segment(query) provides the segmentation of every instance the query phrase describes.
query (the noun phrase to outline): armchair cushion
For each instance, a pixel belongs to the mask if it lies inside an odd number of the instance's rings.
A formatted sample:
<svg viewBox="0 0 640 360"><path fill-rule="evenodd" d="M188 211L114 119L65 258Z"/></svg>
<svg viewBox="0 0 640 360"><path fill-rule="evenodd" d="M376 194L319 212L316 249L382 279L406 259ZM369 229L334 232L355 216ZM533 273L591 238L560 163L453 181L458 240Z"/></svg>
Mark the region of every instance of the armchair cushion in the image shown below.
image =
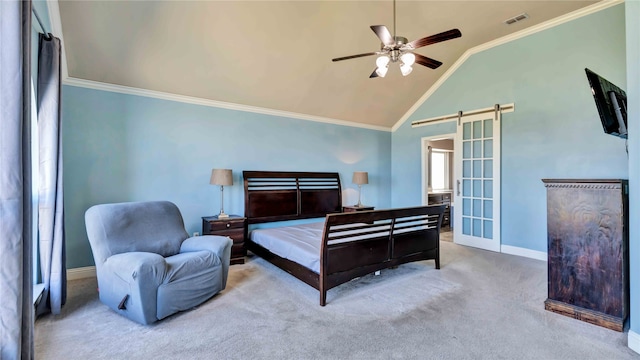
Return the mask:
<svg viewBox="0 0 640 360"><path fill-rule="evenodd" d="M223 281L222 286L223 290L226 286L226 282L228 277L228 272L232 246L233 242L230 238L221 236L211 235L206 235L204 236L192 237L185 240L182 244L180 250L181 253L194 251L205 250L211 251L219 257L223 262L226 258L227 263L223 265L223 273L221 279Z"/></svg>
<svg viewBox="0 0 640 360"><path fill-rule="evenodd" d="M221 278L222 267L220 259L210 251L198 251L196 252L182 253L166 258L167 265L167 272L163 282L158 288L158 299L157 318L161 319L179 311L183 311L203 302L218 292L223 289Z"/></svg>

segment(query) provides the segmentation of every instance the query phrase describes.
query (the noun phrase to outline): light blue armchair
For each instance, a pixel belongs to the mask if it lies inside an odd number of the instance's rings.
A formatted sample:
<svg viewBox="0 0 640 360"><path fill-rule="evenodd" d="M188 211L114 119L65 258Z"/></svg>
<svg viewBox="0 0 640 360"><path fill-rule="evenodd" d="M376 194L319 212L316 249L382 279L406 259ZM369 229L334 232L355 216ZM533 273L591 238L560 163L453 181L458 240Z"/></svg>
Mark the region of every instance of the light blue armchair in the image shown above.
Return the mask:
<svg viewBox="0 0 640 360"><path fill-rule="evenodd" d="M85 212L86 227L96 266L100 300L115 311L132 320L144 324L149 324L173 314L197 306L225 288L229 269L232 240L221 236L209 236L189 237L184 227L183 219L176 205L167 201L152 201L95 205Z"/></svg>

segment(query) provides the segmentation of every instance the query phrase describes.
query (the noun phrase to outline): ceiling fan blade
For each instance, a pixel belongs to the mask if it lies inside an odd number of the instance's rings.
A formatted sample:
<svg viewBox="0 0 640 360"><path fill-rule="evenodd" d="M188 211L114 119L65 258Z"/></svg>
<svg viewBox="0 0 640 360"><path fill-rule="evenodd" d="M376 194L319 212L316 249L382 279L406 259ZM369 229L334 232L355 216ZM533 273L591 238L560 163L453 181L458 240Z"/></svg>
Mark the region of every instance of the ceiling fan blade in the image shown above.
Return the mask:
<svg viewBox="0 0 640 360"><path fill-rule="evenodd" d="M379 77L377 73L377 68L375 69L374 70L369 77L370 78L374 78Z"/></svg>
<svg viewBox="0 0 640 360"><path fill-rule="evenodd" d="M416 53L412 53L415 55L415 63L428 67L432 69L435 69L442 65L442 62L436 60L431 58L426 57L422 55Z"/></svg>
<svg viewBox="0 0 640 360"><path fill-rule="evenodd" d="M428 45L461 37L461 32L457 29L453 29L444 32L423 38L415 40L407 44L415 49Z"/></svg>
<svg viewBox="0 0 640 360"><path fill-rule="evenodd" d="M369 27L374 31L374 33L381 39L382 43L388 46L394 46L395 42L393 37L385 25L373 25Z"/></svg>
<svg viewBox="0 0 640 360"><path fill-rule="evenodd" d="M379 54L376 52L369 52L371 53L366 53L348 56L336 58L332 59L333 62L345 60L362 57L374 55Z"/></svg>

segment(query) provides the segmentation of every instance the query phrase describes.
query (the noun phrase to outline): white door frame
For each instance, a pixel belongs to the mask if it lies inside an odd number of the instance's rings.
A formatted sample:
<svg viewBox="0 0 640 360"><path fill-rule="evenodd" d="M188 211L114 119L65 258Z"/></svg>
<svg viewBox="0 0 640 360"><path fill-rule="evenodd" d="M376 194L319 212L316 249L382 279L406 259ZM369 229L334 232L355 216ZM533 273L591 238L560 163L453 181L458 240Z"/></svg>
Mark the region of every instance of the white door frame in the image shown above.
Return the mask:
<svg viewBox="0 0 640 360"><path fill-rule="evenodd" d="M432 141L450 139L454 140L457 133L449 133L445 134L423 137L421 139L421 169L422 179L421 183L422 205L428 205L428 192L427 188L428 184L428 169L429 167L428 160L425 156L426 151L428 146L428 142ZM454 143L454 154L456 150ZM454 171L454 180L456 175ZM454 165L455 168L455 162Z"/></svg>

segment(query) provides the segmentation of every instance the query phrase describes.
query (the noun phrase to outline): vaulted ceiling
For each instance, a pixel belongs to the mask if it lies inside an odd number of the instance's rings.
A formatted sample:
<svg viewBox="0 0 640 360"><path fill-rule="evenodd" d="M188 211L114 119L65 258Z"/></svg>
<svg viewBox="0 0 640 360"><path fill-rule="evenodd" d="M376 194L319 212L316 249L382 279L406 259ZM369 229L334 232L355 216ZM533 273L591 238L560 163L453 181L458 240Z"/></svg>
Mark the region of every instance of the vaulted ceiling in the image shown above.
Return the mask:
<svg viewBox="0 0 640 360"><path fill-rule="evenodd" d="M380 41L370 29L369 25L385 25L393 32L393 1L58 1L69 77L235 104L296 113L317 118L351 122L374 128L391 128L449 68L469 49L593 4L596 1L410 1L398 0L396 7L396 34L413 40L455 28L460 29L463 37L416 49L417 53L439 60L444 64L434 70L416 64L412 73L403 78L397 65L391 64L386 78L368 78L375 67L375 55L332 63L332 58L380 50ZM509 26L503 21L526 12L530 18Z"/></svg>

